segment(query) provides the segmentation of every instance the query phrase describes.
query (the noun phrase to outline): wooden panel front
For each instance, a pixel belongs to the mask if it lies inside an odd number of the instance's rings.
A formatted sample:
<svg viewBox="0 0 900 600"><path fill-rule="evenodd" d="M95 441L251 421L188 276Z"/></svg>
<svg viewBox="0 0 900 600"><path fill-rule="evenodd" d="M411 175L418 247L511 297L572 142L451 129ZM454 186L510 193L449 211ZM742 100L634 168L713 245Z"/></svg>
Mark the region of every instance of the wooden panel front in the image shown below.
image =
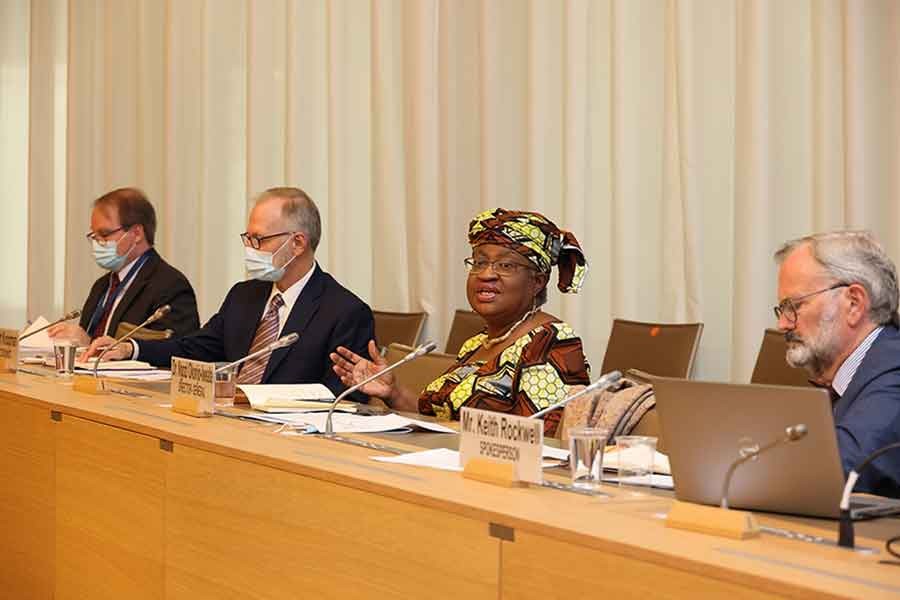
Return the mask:
<svg viewBox="0 0 900 600"><path fill-rule="evenodd" d="M163 517L165 461L166 453L160 450L158 439L66 415L57 426L57 447L56 475L57 495L56 600L145 599L162 599L163 565Z"/></svg>
<svg viewBox="0 0 900 600"><path fill-rule="evenodd" d="M0 590L4 598L48 599L53 597L54 563L54 432L49 410L25 404L0 396L0 482L0 575Z"/></svg>
<svg viewBox="0 0 900 600"><path fill-rule="evenodd" d="M488 598L497 599L499 540L488 536L488 524L393 499L178 445L169 463L166 522L166 593L169 598L199 599L338 598Z"/></svg>
<svg viewBox="0 0 900 600"><path fill-rule="evenodd" d="M501 596L503 600L594 598L636 599L727 598L731 600L781 598L747 587L676 569L522 532L516 531L514 542L503 542L502 554Z"/></svg>

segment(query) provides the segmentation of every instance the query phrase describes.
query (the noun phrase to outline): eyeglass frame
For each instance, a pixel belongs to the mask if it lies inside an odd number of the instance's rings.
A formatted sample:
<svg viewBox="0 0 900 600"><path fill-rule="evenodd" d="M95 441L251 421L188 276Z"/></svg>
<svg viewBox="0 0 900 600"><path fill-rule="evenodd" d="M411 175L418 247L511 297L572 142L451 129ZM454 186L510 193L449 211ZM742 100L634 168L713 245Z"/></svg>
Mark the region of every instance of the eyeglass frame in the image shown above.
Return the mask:
<svg viewBox="0 0 900 600"><path fill-rule="evenodd" d="M255 236L246 231L240 234L240 237L244 246L248 246L256 250L260 249L263 242L284 235L291 235L298 232L294 231L287 231L271 234L264 236Z"/></svg>
<svg viewBox="0 0 900 600"><path fill-rule="evenodd" d="M539 270L532 265L508 260L498 260L494 261L484 260L484 265L481 269L475 270L476 259L472 257L466 257L463 261L465 267L469 275L484 272L489 266L496 276L505 277L513 276L518 273L522 269L527 269L537 271ZM497 265L501 263L515 265L515 268L511 271L504 268L497 270Z"/></svg>
<svg viewBox="0 0 900 600"><path fill-rule="evenodd" d="M844 287L849 287L852 283L843 283L839 282L828 287L799 296L786 298L773 308L776 319L780 320L783 314L785 319L793 325L797 322L799 309L803 304L802 302L799 307L795 303L820 294ZM789 316L788 309L793 313L793 317Z"/></svg>
<svg viewBox="0 0 900 600"><path fill-rule="evenodd" d="M109 231L99 236L104 239L98 239L98 232L90 231L85 236L88 241L95 241L99 244L104 247L110 243L118 243L124 236L124 234L115 240L106 239L110 236L120 231L125 231L127 235L127 232L133 225L121 225L117 228Z"/></svg>

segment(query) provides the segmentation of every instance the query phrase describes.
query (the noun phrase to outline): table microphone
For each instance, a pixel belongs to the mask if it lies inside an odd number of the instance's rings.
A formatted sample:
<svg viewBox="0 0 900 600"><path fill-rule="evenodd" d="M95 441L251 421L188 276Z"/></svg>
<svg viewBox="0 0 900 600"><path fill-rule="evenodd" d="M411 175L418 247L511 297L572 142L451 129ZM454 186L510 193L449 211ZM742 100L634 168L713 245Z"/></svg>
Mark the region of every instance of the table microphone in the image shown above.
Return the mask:
<svg viewBox="0 0 900 600"><path fill-rule="evenodd" d="M594 382L590 384L583 389L550 406L543 409L529 416L529 418L535 419L540 418L548 413L563 407L567 405L568 403L589 393L603 390L612 386L619 382L622 378L622 372L615 370L603 375Z"/></svg>
<svg viewBox="0 0 900 600"><path fill-rule="evenodd" d="M259 350L230 363L216 369L214 373L219 373L228 370L245 362L263 355L273 352L278 349L289 346L295 343L299 340L299 333L293 332L278 339Z"/></svg>
<svg viewBox="0 0 900 600"><path fill-rule="evenodd" d="M333 436L333 413L340 401L350 394L356 391L368 383L376 379L382 375L402 365L417 359L435 350L437 346L433 341L429 341L424 344L416 348L394 364L388 366L367 378L361 382L347 389L338 396L332 403L327 414L325 435L329 436Z"/></svg>
<svg viewBox="0 0 900 600"><path fill-rule="evenodd" d="M81 310L75 309L64 315L55 321L48 324L24 335L18 338L18 342L20 343L24 340L53 326L79 317L81 314Z"/></svg>
<svg viewBox="0 0 900 600"><path fill-rule="evenodd" d="M171 310L171 306L167 304L160 307L143 322L137 326L133 328L126 334L114 341L114 343L108 346L100 353L96 359L93 371L94 378L98 378L98 373L99 365L105 355L108 351L122 342L131 338L135 333L156 321L166 316Z"/></svg>
<svg viewBox="0 0 900 600"><path fill-rule="evenodd" d="M854 548L855 544L855 538L853 522L851 517L850 504L850 497L861 472L869 466L875 459L892 450L900 448L900 442L896 442L888 445L876 450L869 455L856 467L849 474L843 492L840 505L840 510L839 533L838 546L849 548Z"/></svg>
<svg viewBox="0 0 900 600"><path fill-rule="evenodd" d="M757 457L767 451L782 444L798 441L804 438L808 432L808 427L804 424L796 424L785 429L784 436L777 439L764 446L757 448L742 450L746 452L731 464L726 474L723 484L720 506L724 509L729 509L727 498L732 477L738 466L748 461Z"/></svg>

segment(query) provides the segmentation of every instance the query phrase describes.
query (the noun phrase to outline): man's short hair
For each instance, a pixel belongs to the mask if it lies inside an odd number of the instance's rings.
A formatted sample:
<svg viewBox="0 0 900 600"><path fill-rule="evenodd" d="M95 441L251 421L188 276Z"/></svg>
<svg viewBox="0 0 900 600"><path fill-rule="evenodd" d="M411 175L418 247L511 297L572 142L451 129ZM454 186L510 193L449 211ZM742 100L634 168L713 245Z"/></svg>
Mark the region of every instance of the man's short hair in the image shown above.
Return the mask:
<svg viewBox="0 0 900 600"><path fill-rule="evenodd" d="M262 201L271 198L279 198L284 200L282 207L282 217L285 221L287 226L294 230L303 232L307 237L311 250L316 251L321 238L321 218L317 207L310 197L300 188L292 187L277 187L266 190L255 199L257 204Z"/></svg>
<svg viewBox="0 0 900 600"><path fill-rule="evenodd" d="M827 274L841 283L849 284L858 283L866 289L871 303L869 314L871 321L879 325L890 323L900 326L900 318L897 313L898 304L898 278L895 264L887 255L872 233L866 231L837 231L806 236L786 242L775 254L776 262L780 265L794 250L803 245L809 244L813 256Z"/></svg>
<svg viewBox="0 0 900 600"><path fill-rule="evenodd" d="M111 191L98 198L94 202L93 207L107 209L111 207L115 207L121 227L127 228L136 225L142 225L145 237L149 245L154 245L155 234L157 221L154 208L140 189L126 187Z"/></svg>

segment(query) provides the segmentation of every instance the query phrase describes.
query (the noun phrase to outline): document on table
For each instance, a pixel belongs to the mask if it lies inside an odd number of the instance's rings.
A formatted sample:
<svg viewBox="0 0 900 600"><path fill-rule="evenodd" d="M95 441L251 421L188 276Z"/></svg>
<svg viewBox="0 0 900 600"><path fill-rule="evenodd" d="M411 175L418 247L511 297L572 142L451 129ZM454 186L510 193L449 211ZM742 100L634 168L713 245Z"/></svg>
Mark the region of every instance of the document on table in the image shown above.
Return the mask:
<svg viewBox="0 0 900 600"><path fill-rule="evenodd" d="M603 475L603 482L620 483L627 485L647 486L648 482L646 476L632 476L619 478L618 476L610 475ZM654 488L674 490L674 481L672 475L666 475L653 473L649 486Z"/></svg>
<svg viewBox="0 0 900 600"><path fill-rule="evenodd" d="M457 433L452 429L437 423L405 417L395 414L367 416L335 412L333 416L333 429L335 433L378 433L394 431L410 431L415 428L441 433ZM267 422L299 426L313 426L317 432L325 432L327 415L323 412L309 412L305 413L293 413L271 414L247 413L241 417Z"/></svg>
<svg viewBox="0 0 900 600"><path fill-rule="evenodd" d="M20 356L24 355L47 354L52 356L53 352L52 342L46 330L36 334L21 342L19 350ZM20 333L20 339L31 332L46 326L50 323L41 315L32 323Z"/></svg>
<svg viewBox="0 0 900 600"><path fill-rule="evenodd" d="M113 371L147 371L156 369L148 363L143 361L133 360L125 360L111 361L101 361L98 370L102 372ZM74 365L76 370L90 371L94 370L96 361L93 358L85 361L76 361Z"/></svg>
<svg viewBox="0 0 900 600"><path fill-rule="evenodd" d="M252 409L273 413L304 412L328 410L335 397L327 387L318 383L311 384L285 384L241 385L237 386L247 397ZM355 402L343 401L338 404L337 410L355 412L357 406Z"/></svg>

